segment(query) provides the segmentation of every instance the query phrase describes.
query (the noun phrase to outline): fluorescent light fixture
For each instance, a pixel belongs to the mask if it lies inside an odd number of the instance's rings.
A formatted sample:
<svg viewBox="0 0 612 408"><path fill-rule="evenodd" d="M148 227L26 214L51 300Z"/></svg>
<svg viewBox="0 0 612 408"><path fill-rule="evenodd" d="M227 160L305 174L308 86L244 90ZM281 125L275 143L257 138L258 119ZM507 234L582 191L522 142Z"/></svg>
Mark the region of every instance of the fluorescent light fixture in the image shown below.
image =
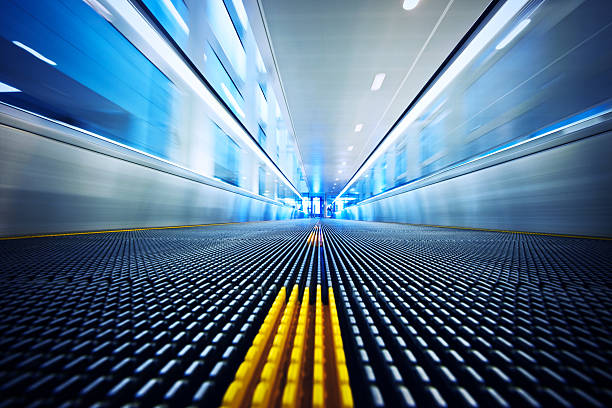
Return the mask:
<svg viewBox="0 0 612 408"><path fill-rule="evenodd" d="M238 103L232 94L224 83L221 83L221 86L224 93L229 100L232 106L240 116L244 118L245 116L244 112L243 112Z"/></svg>
<svg viewBox="0 0 612 408"><path fill-rule="evenodd" d="M346 161L343 161L342 164L342 166L345 166L346 165Z"/></svg>
<svg viewBox="0 0 612 408"><path fill-rule="evenodd" d="M352 145L348 146L347 149L348 151L352 151L354 148L354 146Z"/></svg>
<svg viewBox="0 0 612 408"><path fill-rule="evenodd" d="M339 181L339 178L334 179L337 181Z"/></svg>
<svg viewBox="0 0 612 408"><path fill-rule="evenodd" d="M13 45L14 44L19 47L28 52L37 58L53 66L57 65L54 61L48 58L47 58L35 50L29 47L18 41L13 41Z"/></svg>
<svg viewBox="0 0 612 408"><path fill-rule="evenodd" d="M478 32L462 51L427 91L406 114L368 158L341 191L336 199L340 197L350 188L352 184L360 178L376 161L426 110L441 94L446 88L499 33L530 0L507 0L498 10L482 29Z"/></svg>
<svg viewBox="0 0 612 408"><path fill-rule="evenodd" d="M419 1L420 0L404 0L403 5L403 9L407 10L411 10L413 9L418 5Z"/></svg>
<svg viewBox="0 0 612 408"><path fill-rule="evenodd" d="M338 170L338 174L342 174L343 170L339 169L341 170Z"/></svg>
<svg viewBox="0 0 612 408"><path fill-rule="evenodd" d="M357 124L355 127L354 131L356 132L360 132L362 130L363 126L363 124L359 123L361 124Z"/></svg>
<svg viewBox="0 0 612 408"><path fill-rule="evenodd" d="M21 92L20 90L4 83L0 82L0 93L4 93Z"/></svg>
<svg viewBox="0 0 612 408"><path fill-rule="evenodd" d="M163 3L176 21L177 21L182 30L187 34L189 34L189 29L186 23L183 19L178 11L175 7L171 0L162 0Z"/></svg>
<svg viewBox="0 0 612 408"><path fill-rule="evenodd" d="M376 91L380 89L385 78L386 74L384 73L380 73L376 74L372 83L371 88L372 91Z"/></svg>
<svg viewBox="0 0 612 408"><path fill-rule="evenodd" d="M527 18L521 21L503 40L496 46L496 50L498 50L502 49L507 45L525 29L530 22L531 20Z"/></svg>
<svg viewBox="0 0 612 408"><path fill-rule="evenodd" d="M113 24L122 32L129 31L128 39L140 49L145 50L145 55L157 65L160 70L171 72L176 80L181 81L203 100L202 101L209 107L211 119L222 125L229 134L238 138L272 171L299 197L302 196L282 172L265 153L217 97L211 92L178 54L177 52L141 14L130 2L123 0L103 0L104 5L114 14Z"/></svg>

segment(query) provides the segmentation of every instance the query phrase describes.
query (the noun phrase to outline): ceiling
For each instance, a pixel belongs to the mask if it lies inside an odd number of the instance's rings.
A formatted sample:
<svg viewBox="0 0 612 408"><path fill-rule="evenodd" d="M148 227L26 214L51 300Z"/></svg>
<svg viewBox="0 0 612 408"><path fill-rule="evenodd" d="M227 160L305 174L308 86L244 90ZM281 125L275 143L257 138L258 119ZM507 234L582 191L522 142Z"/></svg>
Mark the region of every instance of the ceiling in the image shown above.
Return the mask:
<svg viewBox="0 0 612 408"><path fill-rule="evenodd" d="M402 0L259 0L303 161L311 193L338 193L402 113L489 4L489 0L422 0L415 9L409 11L402 9ZM386 73L381 90L371 92L370 87L376 73ZM361 122L364 126L360 132L355 132L355 126Z"/></svg>

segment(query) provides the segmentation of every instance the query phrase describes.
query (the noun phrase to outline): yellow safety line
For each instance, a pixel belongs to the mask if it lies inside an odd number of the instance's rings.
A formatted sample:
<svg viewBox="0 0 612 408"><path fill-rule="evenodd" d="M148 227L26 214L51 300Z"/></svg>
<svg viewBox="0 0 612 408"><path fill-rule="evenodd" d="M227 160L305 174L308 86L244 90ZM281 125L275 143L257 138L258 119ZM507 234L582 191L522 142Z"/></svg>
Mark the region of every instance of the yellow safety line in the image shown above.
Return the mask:
<svg viewBox="0 0 612 408"><path fill-rule="evenodd" d="M282 408L292 408L297 407L300 400L302 391L303 367L305 363L308 334L309 306L309 288L305 288L299 313L299 316L294 338L293 347L291 353L291 358L287 374L286 384L282 396Z"/></svg>
<svg viewBox="0 0 612 408"><path fill-rule="evenodd" d="M186 228L191 228L209 226L214 226L238 224L261 222L271 222L269 221L249 221L247 222L237 222L217 223L205 224L191 225L175 226L155 227L137 228L129 229L107 230L97 231L79 232L65 233L47 234L23 236L0 237L0 240L11 240L31 238L56 237L65 236L96 234L100 234L118 232L144 231L149 230L173 229Z"/></svg>
<svg viewBox="0 0 612 408"><path fill-rule="evenodd" d="M321 296L321 286L317 285L315 312L315 326L314 349L313 381L312 398L312 407L317 408L324 407L325 405L326 394L325 389L325 374L324 365L325 361L324 336L323 306Z"/></svg>
<svg viewBox="0 0 612 408"><path fill-rule="evenodd" d="M312 244L314 242L315 232L316 231L312 231L309 235L307 239L307 243L310 244Z"/></svg>
<svg viewBox="0 0 612 408"><path fill-rule="evenodd" d="M277 406L277 401L281 394L280 390L282 378L286 370L287 362L289 355L288 351L294 325L296 307L298 299L298 286L295 285L287 305L275 336L258 384L255 389L251 406L254 407L260 407Z"/></svg>
<svg viewBox="0 0 612 408"><path fill-rule="evenodd" d="M252 345L247 352L245 359L236 372L235 378L226 391L222 401L222 407L233 407L231 408L244 407L249 403L261 370L263 367L272 338L279 324L281 313L285 305L286 293L286 288L282 287L265 319L258 333L255 337Z"/></svg>
<svg viewBox="0 0 612 408"><path fill-rule="evenodd" d="M612 237L603 237L580 235L574 235L551 233L532 232L524 231L505 230L491 229L472 227L450 226L437 225L429 224L415 224L411 223L391 222L387 222L394 224L407 225L425 227L446 228L453 229L470 230L490 232L496 232L516 234L534 235L545 236L559 237L570 238L587 239L598 240L612 240ZM377 222L375 221L370 221L360 220L358 221L371 222Z"/></svg>
<svg viewBox="0 0 612 408"><path fill-rule="evenodd" d="M283 312L284 303L286 296L286 287L279 293L246 355L245 359L236 372L234 380L227 389L222 402L222 408L268 407L299 408L321 407L334 408L353 408L353 400L333 290L329 288L329 305L323 305L321 285L317 285L314 312L309 304L309 288L304 288L301 305L298 301L299 287L295 284Z"/></svg>
<svg viewBox="0 0 612 408"><path fill-rule="evenodd" d="M322 245L323 238L322 237L322 231L319 225L315 225L313 231L311 231L307 239L307 243L310 244L320 246Z"/></svg>
<svg viewBox="0 0 612 408"><path fill-rule="evenodd" d="M349 382L349 377L348 372L339 323L333 290L330 286L328 289L330 318L332 331L336 374L338 392L339 406L343 408L349 408L353 407L353 401L352 394Z"/></svg>

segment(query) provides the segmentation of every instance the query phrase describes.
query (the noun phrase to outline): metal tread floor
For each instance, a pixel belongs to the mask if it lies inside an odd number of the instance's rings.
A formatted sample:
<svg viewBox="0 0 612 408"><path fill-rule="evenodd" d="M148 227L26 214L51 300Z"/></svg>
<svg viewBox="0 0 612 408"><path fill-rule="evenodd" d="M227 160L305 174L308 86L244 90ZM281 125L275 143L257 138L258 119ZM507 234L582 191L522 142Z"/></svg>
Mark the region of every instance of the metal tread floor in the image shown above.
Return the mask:
<svg viewBox="0 0 612 408"><path fill-rule="evenodd" d="M219 406L237 376L237 372L282 290L287 290L281 309L296 314L283 347L289 352L297 344L298 308L284 307L303 298L322 310L332 323L324 329L334 334L334 320L340 329L353 402L358 406L493 406L604 405L611 400L612 322L612 242L607 241L332 220L296 220L290 221L26 239L0 242L0 406L27 406L194 405ZM314 388L316 382L312 367L300 378ZM316 405L314 390L301 404ZM345 404L347 399L325 400L328 406ZM281 389L289 383L283 371L278 378ZM312 351L304 367L317 363ZM305 349L316 348L317 334Z"/></svg>

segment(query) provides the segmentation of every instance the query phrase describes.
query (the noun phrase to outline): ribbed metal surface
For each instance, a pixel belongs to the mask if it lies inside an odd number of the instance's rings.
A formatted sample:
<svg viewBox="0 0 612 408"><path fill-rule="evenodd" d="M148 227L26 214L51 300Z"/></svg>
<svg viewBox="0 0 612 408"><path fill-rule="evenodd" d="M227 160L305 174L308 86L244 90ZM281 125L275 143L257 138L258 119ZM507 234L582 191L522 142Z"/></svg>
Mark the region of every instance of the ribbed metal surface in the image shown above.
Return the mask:
<svg viewBox="0 0 612 408"><path fill-rule="evenodd" d="M333 284L338 289L348 347L346 351L356 401L368 401L363 405L490 406L604 405L611 398L610 379L612 308L610 273L612 265L612 242L517 234L418 227L400 225L346 221L325 224L327 262Z"/></svg>
<svg viewBox="0 0 612 408"><path fill-rule="evenodd" d="M333 287L355 405L473 405L486 406L603 405L612 398L610 366L612 359L610 274L612 267L612 241L405 226L407 225L324 220L317 229L313 220L287 221L0 241L0 393L3 406L121 404L218 405L280 288L305 287Z"/></svg>
<svg viewBox="0 0 612 408"><path fill-rule="evenodd" d="M5 406L24 406L31 403L53 405L68 401L75 406L103 402L114 406L134 401L146 406L159 403L174 405L198 404L217 405L281 286L303 285L314 258L315 248L305 243L315 222L305 220L292 222L274 222L29 239L0 242L0 393Z"/></svg>

